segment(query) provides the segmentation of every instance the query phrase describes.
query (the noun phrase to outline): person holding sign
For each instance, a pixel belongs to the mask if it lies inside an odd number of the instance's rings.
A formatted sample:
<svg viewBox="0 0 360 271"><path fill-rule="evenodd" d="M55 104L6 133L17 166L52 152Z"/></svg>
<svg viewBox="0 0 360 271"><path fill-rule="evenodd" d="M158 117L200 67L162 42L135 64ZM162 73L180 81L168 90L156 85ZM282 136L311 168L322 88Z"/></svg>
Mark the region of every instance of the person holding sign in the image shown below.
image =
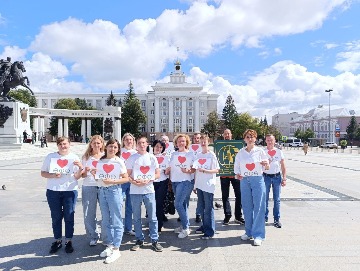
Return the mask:
<svg viewBox="0 0 360 271"><path fill-rule="evenodd" d="M132 229L132 224L133 215L131 202L130 187L130 182L129 182L122 184L123 197L125 197L125 210L124 229L124 233L128 235L134 236L136 234L135 233ZM121 153L121 158L125 163L132 154L136 153L135 144L135 137L130 133L125 133L122 138Z"/></svg>
<svg viewBox="0 0 360 271"><path fill-rule="evenodd" d="M82 186L82 200L84 219L85 228L87 235L90 239L89 246L96 246L99 239L99 233L97 227L97 220L96 216L98 197L98 190L97 183L94 178L94 177L90 172L90 170L96 168L99 159L103 156L105 144L103 138L99 135L92 136L87 148L82 158L82 164L86 167L82 174L83 179L84 178ZM103 227L102 238L105 241L105 230Z"/></svg>
<svg viewBox="0 0 360 271"><path fill-rule="evenodd" d="M117 260L121 256L119 251L124 231L122 219L122 205L123 201L121 184L128 182L129 180L125 165L122 159L120 159L120 143L115 139L110 139L105 146L105 154L100 159L96 166L96 169L91 171L97 181L99 188L99 200L103 223L104 230L106 231L106 236L107 240L103 240L107 247L104 251L100 253L100 257L106 258L105 259L104 263L111 263Z"/></svg>
<svg viewBox="0 0 360 271"><path fill-rule="evenodd" d="M202 151L196 155L196 159L192 167L196 169L195 176L195 187L197 191L199 212L201 212L202 222L203 220L203 225L195 231L198 233L203 233L202 239L209 239L214 237L215 231L215 227L214 208L213 203L215 188L216 178L216 174L219 171L220 167L215 153L209 150L209 136L201 136L200 140Z"/></svg>
<svg viewBox="0 0 360 271"><path fill-rule="evenodd" d="M194 181L191 175L196 171L192 167L194 159L194 154L191 152L189 152L190 140L189 136L185 134L178 134L174 139L174 143L178 150L173 153L170 160L169 166L166 173L170 173L172 185L175 195L175 207L180 217L181 222L181 226L173 230L177 233L179 238L183 238L187 237L190 233L190 225L188 211L189 201L191 193L194 187Z"/></svg>
<svg viewBox="0 0 360 271"><path fill-rule="evenodd" d="M236 178L240 180L240 185L242 197L242 205L245 218L245 233L241 237L242 240L247 240L254 238L254 246L260 246L265 238L265 220L266 198L265 182L263 176L263 168L268 171L269 167L269 162L264 150L262 148L255 146L257 136L257 132L254 130L248 129L244 132L243 136L247 146L241 149L237 154L235 158L234 169L234 173L236 174Z"/></svg>
<svg viewBox="0 0 360 271"><path fill-rule="evenodd" d="M201 134L199 133L194 133L194 134L192 138L192 143L190 146L190 151L192 151L193 152L195 156L199 153L201 152L201 146L200 142ZM197 202L196 212L195 216L196 215L195 221L196 223L200 223L202 221L201 216L201 211L199 205L199 199Z"/></svg>
<svg viewBox="0 0 360 271"><path fill-rule="evenodd" d="M160 171L160 177L154 181L154 185L156 205L156 214L158 222L158 232L161 232L163 225L165 213L163 208L165 199L167 193L169 181L169 175L165 175L166 168L168 167L170 159L168 156L164 156L163 154L166 148L165 144L159 140L155 140L152 144L153 152L158 162Z"/></svg>
<svg viewBox="0 0 360 271"><path fill-rule="evenodd" d="M56 142L58 148L58 152L48 154L45 159L41 168L41 175L43 178L47 178L47 188L46 195L51 214L53 234L55 240L52 244L49 253L56 253L62 246L62 221L64 218L65 226L65 239L66 237L65 249L66 253L73 253L72 239L74 231L74 218L75 208L78 192L78 180L81 176L83 169L83 167L78 156L70 152L70 140L66 137L59 137Z"/></svg>
<svg viewBox="0 0 360 271"><path fill-rule="evenodd" d="M267 222L269 213L268 206L269 197L271 186L273 191L273 201L274 205L273 207L274 227L279 228L283 227L280 221L280 199L281 187L286 186L286 170L283 152L279 149L275 147L275 136L269 133L266 137L266 142L267 146L266 153L270 162L270 166L269 170L265 170L263 174L266 188L266 203L265 222Z"/></svg>
<svg viewBox="0 0 360 271"><path fill-rule="evenodd" d="M137 240L135 244L131 247L131 250L136 251L143 247L145 238L142 231L141 210L142 201L144 202L145 208L148 215L149 228L152 247L156 252L160 252L164 249L162 247L158 242L158 221L156 215L156 209L155 192L153 182L160 177L160 171L158 162L154 155L147 152L148 143L147 138L142 136L137 141L137 152L129 158L126 164L131 185L130 188L131 199L133 211L135 235Z"/></svg>

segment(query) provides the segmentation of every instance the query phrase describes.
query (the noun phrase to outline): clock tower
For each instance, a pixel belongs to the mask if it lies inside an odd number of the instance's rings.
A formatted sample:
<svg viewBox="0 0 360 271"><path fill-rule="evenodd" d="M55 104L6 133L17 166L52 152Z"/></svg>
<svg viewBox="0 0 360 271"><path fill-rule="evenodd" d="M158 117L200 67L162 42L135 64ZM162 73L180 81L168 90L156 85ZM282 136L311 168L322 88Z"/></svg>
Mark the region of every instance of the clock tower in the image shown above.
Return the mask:
<svg viewBox="0 0 360 271"><path fill-rule="evenodd" d="M183 71L182 73L181 67L181 63L178 59L174 64L174 71L170 73L170 83L173 84L181 84L185 83L185 75Z"/></svg>

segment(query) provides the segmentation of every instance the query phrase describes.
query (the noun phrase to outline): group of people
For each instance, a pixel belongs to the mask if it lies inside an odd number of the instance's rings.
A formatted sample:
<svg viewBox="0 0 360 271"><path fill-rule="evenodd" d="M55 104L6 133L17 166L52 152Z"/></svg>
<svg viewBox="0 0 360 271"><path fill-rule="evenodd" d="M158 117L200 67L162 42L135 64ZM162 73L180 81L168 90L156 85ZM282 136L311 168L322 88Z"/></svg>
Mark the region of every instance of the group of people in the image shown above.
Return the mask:
<svg viewBox="0 0 360 271"><path fill-rule="evenodd" d="M41 176L48 179L46 196L51 213L53 233L55 240L50 247L50 253L56 253L62 246L62 218L65 222L65 252L73 253L72 239L74 230L74 215L78 186L78 179L83 178L82 199L85 229L90 239L90 246L95 246L100 239L97 223L96 210L99 203L102 218L101 225L101 239L106 248L99 256L105 258L104 263L115 262L120 256L120 246L124 234L134 235L136 240L131 250L136 251L143 247L145 238L142 229L142 220L141 207L144 202L152 247L157 252L163 251L159 238L165 217L163 205L169 189L173 190L175 197L174 205L179 216L180 226L173 230L179 238L186 238L190 233L189 203L191 192L197 193L196 221L203 223L196 231L205 240L213 238L215 234L214 199L216 176L220 169L217 157L209 148L209 140L207 136L196 133L191 141L189 135L181 134L175 136L171 147L168 136L164 136L152 142L150 152L148 138L141 136L136 141L132 134L126 132L120 141L112 138L105 143L101 135L95 135L91 138L87 148L81 159L70 151L70 140L63 136L57 139L58 152L51 153L45 158L41 171ZM254 239L254 245L260 245L265 238L265 224L268 220L268 205L270 189L273 188L274 208L274 226L281 228L280 217L280 188L286 184L286 173L283 152L274 147L275 139L273 135L266 135L267 149L255 146L257 134L255 130L247 130L244 134L246 146L236 154L234 166L234 176L224 176L220 178L224 211L223 225L229 225L232 214L229 199L230 182L235 192L235 223L245 224L245 233L240 236L242 240ZM225 129L223 136L225 140L231 140L231 130ZM124 217L122 210L125 206Z"/></svg>

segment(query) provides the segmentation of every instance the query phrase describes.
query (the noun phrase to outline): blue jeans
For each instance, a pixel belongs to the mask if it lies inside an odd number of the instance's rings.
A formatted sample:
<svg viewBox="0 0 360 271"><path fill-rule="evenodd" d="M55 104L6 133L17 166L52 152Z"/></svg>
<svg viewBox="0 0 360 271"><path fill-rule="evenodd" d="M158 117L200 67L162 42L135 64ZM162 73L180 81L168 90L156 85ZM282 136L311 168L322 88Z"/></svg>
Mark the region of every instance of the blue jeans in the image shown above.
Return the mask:
<svg viewBox="0 0 360 271"><path fill-rule="evenodd" d="M84 219L84 223L86 232L88 236L92 239L98 239L99 237L99 232L97 228L97 220L96 215L98 199L98 187L96 186L82 186L82 200Z"/></svg>
<svg viewBox="0 0 360 271"><path fill-rule="evenodd" d="M201 189L197 189L198 202L200 213L203 223L202 228L205 235L213 237L215 233L215 226L214 209L213 204L214 194L203 191Z"/></svg>
<svg viewBox="0 0 360 271"><path fill-rule="evenodd" d="M54 191L48 189L46 192L46 196L51 213L53 233L55 239L62 239L62 220L64 217L65 227L65 236L68 240L73 237L74 229L74 219L75 207L78 194L77 190L67 191Z"/></svg>
<svg viewBox="0 0 360 271"><path fill-rule="evenodd" d="M266 206L265 219L268 219L269 210L268 209L269 196L271 187L272 185L273 197L273 204L274 202L273 209L273 216L275 221L278 221L280 218L280 203L281 183L281 175L279 174L280 175L274 177L264 176L264 178L266 189Z"/></svg>
<svg viewBox="0 0 360 271"><path fill-rule="evenodd" d="M123 198L125 198L125 212L124 227L124 231L127 232L131 231L132 229L132 213L133 215L132 208L130 190L130 185L132 185L128 182L121 185L121 186L123 193Z"/></svg>
<svg viewBox="0 0 360 271"><path fill-rule="evenodd" d="M121 212L122 210L122 204L123 202L121 185L114 185L109 187L99 187L99 200L103 223L102 222L103 228L106 232L106 240L102 240L107 244L112 245L117 248L120 247L124 231Z"/></svg>
<svg viewBox="0 0 360 271"><path fill-rule="evenodd" d="M242 205L245 221L245 230L247 235L255 238L261 239L265 239L265 221L266 197L265 184L263 176L252 176L250 177L245 177L240 181L241 193Z"/></svg>
<svg viewBox="0 0 360 271"><path fill-rule="evenodd" d="M164 213L164 202L167 192L168 188L168 184L169 180L167 178L166 180L159 182L153 182L154 186L156 203L156 215L158 222L158 229L160 232L163 226L163 218L165 214Z"/></svg>
<svg viewBox="0 0 360 271"><path fill-rule="evenodd" d="M155 193L151 193L147 194L131 194L131 200L133 211L133 215L134 219L133 220L135 232L135 236L137 240L144 241L144 235L142 231L141 208L142 202L144 202L145 208L148 215L149 229L150 233L150 237L153 242L158 240L158 221L156 215L156 208Z"/></svg>
<svg viewBox="0 0 360 271"><path fill-rule="evenodd" d="M190 225L188 211L190 195L194 187L194 180L189 181L175 182L171 183L175 194L175 208L177 211L181 220L181 224L183 229L188 229Z"/></svg>

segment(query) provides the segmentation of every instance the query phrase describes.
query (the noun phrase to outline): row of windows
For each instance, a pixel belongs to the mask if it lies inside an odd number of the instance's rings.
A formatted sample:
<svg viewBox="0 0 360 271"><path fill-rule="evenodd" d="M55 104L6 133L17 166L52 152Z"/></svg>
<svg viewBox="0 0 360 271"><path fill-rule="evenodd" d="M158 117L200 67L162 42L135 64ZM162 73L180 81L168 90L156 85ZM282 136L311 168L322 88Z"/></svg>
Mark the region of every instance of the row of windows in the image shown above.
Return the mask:
<svg viewBox="0 0 360 271"><path fill-rule="evenodd" d="M170 113L166 110L161 110L160 115L162 116L166 116ZM181 116L182 114L183 113L179 110L175 110L174 112L174 116ZM187 116L191 116L195 115L194 111L190 110L189 109L186 113ZM150 115L155 115L155 110L150 110ZM205 112L203 111L201 111L200 114L200 116L205 116Z"/></svg>
<svg viewBox="0 0 360 271"><path fill-rule="evenodd" d="M194 132L194 128L192 126L188 126L186 129L186 132L190 133ZM181 128L180 126L176 126L175 128L174 126L174 131L175 133L179 133L181 132ZM162 127L161 130L161 132L165 133L168 132L168 128L166 127ZM152 127L150 128L150 132L154 133L156 128Z"/></svg>
<svg viewBox="0 0 360 271"><path fill-rule="evenodd" d="M160 107L167 107L168 105L168 101L161 101L160 103ZM177 107L181 107L181 101L176 100L173 105L173 106ZM188 101L187 103L187 107L194 107L194 102L192 101ZM144 107L146 107L146 101L144 100L141 101L141 106ZM204 107L205 105L205 103L204 102L200 102L200 107ZM151 107L155 107L155 102L151 102Z"/></svg>
<svg viewBox="0 0 360 271"><path fill-rule="evenodd" d="M166 124L168 123L168 119L161 119L160 122L162 124ZM174 122L172 123L177 124L181 124L181 119L174 119ZM187 122L189 124L193 124L194 122L194 120L192 119L188 119ZM150 119L150 124L154 124L155 123L154 119ZM201 119L200 122L202 124L206 123L205 122L205 119Z"/></svg>

